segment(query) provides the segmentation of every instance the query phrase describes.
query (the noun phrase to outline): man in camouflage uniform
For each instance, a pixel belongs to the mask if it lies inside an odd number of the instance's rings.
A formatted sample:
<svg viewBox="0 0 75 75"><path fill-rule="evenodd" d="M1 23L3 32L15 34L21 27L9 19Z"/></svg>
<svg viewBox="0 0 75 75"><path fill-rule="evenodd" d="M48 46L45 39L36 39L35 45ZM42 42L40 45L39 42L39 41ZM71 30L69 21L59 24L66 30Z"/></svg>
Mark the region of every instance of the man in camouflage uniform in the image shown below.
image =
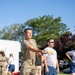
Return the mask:
<svg viewBox="0 0 75 75"><path fill-rule="evenodd" d="M0 51L0 75L6 75L6 65L7 57L5 55L4 51L2 51L4 50Z"/></svg>
<svg viewBox="0 0 75 75"><path fill-rule="evenodd" d="M23 59L21 67L20 75L40 75L39 72L38 66L37 68L35 65L35 59L36 61L35 57L35 53L40 53L38 54L46 53L43 51L38 49L36 43L37 42L33 39L31 39L32 37L32 30L31 29L28 29L24 30L24 32L25 38L22 44L22 47Z"/></svg>

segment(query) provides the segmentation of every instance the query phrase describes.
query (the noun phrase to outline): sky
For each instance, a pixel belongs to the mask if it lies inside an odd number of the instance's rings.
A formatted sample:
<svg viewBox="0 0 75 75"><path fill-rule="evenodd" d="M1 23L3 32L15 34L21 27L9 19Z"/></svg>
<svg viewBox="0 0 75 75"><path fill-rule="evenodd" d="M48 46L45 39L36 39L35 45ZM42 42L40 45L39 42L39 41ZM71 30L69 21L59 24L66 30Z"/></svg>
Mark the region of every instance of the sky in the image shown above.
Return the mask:
<svg viewBox="0 0 75 75"><path fill-rule="evenodd" d="M75 0L0 0L0 28L2 28L6 26L8 27L9 26L16 23L21 24L22 24L28 20L34 18L41 16L42 17L44 15L53 15L54 18L61 17L62 22L67 25L68 28L70 28L70 30L73 34L75 31L74 32L75 27L74 29L75 23Z"/></svg>

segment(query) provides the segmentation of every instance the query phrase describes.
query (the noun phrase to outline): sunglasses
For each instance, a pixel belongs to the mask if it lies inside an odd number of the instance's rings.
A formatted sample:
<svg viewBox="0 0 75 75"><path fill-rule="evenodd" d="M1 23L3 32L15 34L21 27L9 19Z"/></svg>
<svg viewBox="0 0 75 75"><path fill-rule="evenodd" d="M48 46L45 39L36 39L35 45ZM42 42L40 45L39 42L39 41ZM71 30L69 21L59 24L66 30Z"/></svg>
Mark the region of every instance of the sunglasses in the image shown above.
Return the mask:
<svg viewBox="0 0 75 75"><path fill-rule="evenodd" d="M49 43L53 43L55 42L51 42Z"/></svg>

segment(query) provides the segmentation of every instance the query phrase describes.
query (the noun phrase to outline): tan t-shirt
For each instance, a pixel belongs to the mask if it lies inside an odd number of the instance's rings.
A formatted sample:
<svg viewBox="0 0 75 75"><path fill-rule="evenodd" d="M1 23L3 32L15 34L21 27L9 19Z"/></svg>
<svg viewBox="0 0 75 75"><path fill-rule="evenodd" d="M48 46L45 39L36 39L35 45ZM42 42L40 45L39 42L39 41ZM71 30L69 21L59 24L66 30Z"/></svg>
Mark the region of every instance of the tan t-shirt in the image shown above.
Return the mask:
<svg viewBox="0 0 75 75"><path fill-rule="evenodd" d="M37 47L36 42L34 39L30 39L28 40L24 39L22 46L23 59L25 61L27 59L34 59L35 61L35 52L32 51L28 49L27 48L28 45L32 45L35 49Z"/></svg>

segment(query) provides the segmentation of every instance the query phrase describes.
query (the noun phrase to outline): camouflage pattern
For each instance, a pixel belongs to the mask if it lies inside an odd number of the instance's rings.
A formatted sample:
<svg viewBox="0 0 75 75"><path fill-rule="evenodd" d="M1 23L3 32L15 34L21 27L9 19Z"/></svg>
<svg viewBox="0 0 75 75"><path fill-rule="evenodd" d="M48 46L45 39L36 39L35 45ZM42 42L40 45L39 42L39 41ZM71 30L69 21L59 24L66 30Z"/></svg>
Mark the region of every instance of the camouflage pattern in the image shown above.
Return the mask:
<svg viewBox="0 0 75 75"><path fill-rule="evenodd" d="M29 60L23 62L20 73L20 75L41 75L41 66L36 66L32 64L32 60L31 60L27 59Z"/></svg>
<svg viewBox="0 0 75 75"><path fill-rule="evenodd" d="M37 47L36 42L34 39L29 39L31 40L24 40L24 42L22 44L22 49L23 57L23 61L27 60L28 59L33 59L35 62L35 52L32 51L27 48L27 46L31 45L32 46L35 48Z"/></svg>
<svg viewBox="0 0 75 75"><path fill-rule="evenodd" d="M6 57L5 56L3 57L0 53L0 75L7 75L6 72Z"/></svg>
<svg viewBox="0 0 75 75"><path fill-rule="evenodd" d="M35 56L35 52L32 51L28 49L27 48L28 45L32 45L35 49L37 47L36 43L34 39L29 39L31 40L24 40L23 45L22 43L22 47L23 59L20 72L20 75L42 75L40 73L40 69L36 66L35 65L35 60L36 62Z"/></svg>

